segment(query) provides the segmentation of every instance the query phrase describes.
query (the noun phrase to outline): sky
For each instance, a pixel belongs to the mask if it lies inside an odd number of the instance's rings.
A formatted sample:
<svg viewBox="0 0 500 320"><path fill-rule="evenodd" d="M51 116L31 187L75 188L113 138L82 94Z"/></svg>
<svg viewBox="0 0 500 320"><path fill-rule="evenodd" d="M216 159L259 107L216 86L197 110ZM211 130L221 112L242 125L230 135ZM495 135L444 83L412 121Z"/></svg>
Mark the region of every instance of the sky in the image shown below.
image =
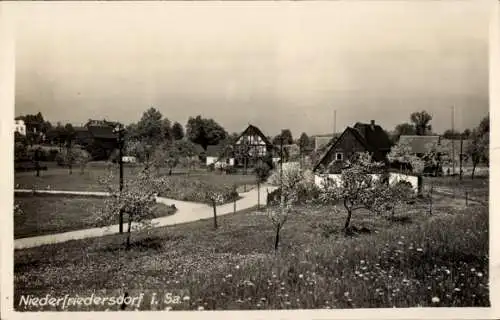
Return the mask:
<svg viewBox="0 0 500 320"><path fill-rule="evenodd" d="M308 135L329 133L333 131L335 110L337 132L356 123L374 121L390 132L398 123L408 122L411 112L425 110L433 116L431 123L436 133L451 128L451 109L455 107L455 128L462 129L475 127L488 111L488 35L489 5L481 1L349 1L328 2L68 2L8 3L15 16L16 31L16 115L40 112L52 123L60 121L79 125L90 119L106 119L128 123L138 121L146 108L155 107L166 117L184 125L189 117L199 115L216 120L230 132L241 132L250 122L270 136L287 127L296 136L305 131Z"/></svg>

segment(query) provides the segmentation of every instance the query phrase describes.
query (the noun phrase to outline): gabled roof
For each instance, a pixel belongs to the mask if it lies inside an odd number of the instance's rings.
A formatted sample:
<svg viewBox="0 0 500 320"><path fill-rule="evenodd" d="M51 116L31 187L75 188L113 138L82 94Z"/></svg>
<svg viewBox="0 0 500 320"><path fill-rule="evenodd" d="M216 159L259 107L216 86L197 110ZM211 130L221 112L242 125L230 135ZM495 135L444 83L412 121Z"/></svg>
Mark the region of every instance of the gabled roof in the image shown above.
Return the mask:
<svg viewBox="0 0 500 320"><path fill-rule="evenodd" d="M345 134L349 132L369 151L384 150L389 151L391 147L391 143L386 133L379 125L358 123L354 124L354 128L348 126L344 131L330 146L323 154L320 159L314 167L312 171L316 171L319 166L321 165L325 158L330 152L342 139Z"/></svg>
<svg viewBox="0 0 500 320"><path fill-rule="evenodd" d="M107 139L117 139L117 137L113 131L113 127L109 126L87 126L88 130L94 138Z"/></svg>
<svg viewBox="0 0 500 320"><path fill-rule="evenodd" d="M387 134L380 125L361 123L357 122L354 127L360 133L362 137L365 141L368 147L374 150L390 150L392 144Z"/></svg>
<svg viewBox="0 0 500 320"><path fill-rule="evenodd" d="M399 143L404 143L408 144L414 154L423 154L429 151L431 146L434 144L439 144L441 140L440 136L428 136L408 135L401 135L399 139Z"/></svg>
<svg viewBox="0 0 500 320"><path fill-rule="evenodd" d="M341 141L343 137L346 133L351 132L358 141L365 146L365 143L358 131L350 127L347 127L344 131L330 146L321 156L319 160L315 166L314 165L313 171L316 171L319 166L321 165L325 158L333 148L337 145L339 141Z"/></svg>
<svg viewBox="0 0 500 320"><path fill-rule="evenodd" d="M263 133L259 128L251 124L249 124L247 128L239 135L235 141L236 142L243 136L252 135L256 135L260 137L264 142L266 145L271 146L272 144L267 137Z"/></svg>

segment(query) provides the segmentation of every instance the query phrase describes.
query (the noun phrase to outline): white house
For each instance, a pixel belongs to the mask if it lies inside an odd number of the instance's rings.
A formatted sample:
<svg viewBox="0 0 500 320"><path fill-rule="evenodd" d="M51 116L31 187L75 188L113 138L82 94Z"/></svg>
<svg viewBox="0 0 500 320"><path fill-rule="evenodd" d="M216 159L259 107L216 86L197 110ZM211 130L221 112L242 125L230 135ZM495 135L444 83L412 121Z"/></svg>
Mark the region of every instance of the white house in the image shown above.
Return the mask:
<svg viewBox="0 0 500 320"><path fill-rule="evenodd" d="M14 128L14 132L17 132L22 135L26 135L26 126L23 120L15 120Z"/></svg>
<svg viewBox="0 0 500 320"><path fill-rule="evenodd" d="M122 162L127 163L136 163L137 161L136 157L134 156L123 156L122 158Z"/></svg>

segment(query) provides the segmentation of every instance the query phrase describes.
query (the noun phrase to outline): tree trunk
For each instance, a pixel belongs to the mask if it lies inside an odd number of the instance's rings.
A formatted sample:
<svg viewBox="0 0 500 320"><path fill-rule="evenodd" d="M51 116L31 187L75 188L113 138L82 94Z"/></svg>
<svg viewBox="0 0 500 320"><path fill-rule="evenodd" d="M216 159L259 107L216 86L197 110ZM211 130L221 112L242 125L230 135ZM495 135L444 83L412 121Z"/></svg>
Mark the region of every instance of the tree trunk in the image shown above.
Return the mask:
<svg viewBox="0 0 500 320"><path fill-rule="evenodd" d="M260 181L258 181L257 184L257 201L258 199L257 209L260 210Z"/></svg>
<svg viewBox="0 0 500 320"><path fill-rule="evenodd" d="M169 168L169 170L168 175L171 176L172 174L172 168Z"/></svg>
<svg viewBox="0 0 500 320"><path fill-rule="evenodd" d="M276 251L278 250L280 237L280 232L281 226L278 224L276 228L275 242L274 246L274 250Z"/></svg>
<svg viewBox="0 0 500 320"><path fill-rule="evenodd" d="M69 174L72 175L72 164L69 164Z"/></svg>
<svg viewBox="0 0 500 320"><path fill-rule="evenodd" d="M344 199L344 206L347 211L348 214L346 220L344 227L344 231L346 235L347 234L351 219L352 215L352 208L348 205L347 200L348 199Z"/></svg>
<svg viewBox="0 0 500 320"><path fill-rule="evenodd" d="M213 201L213 206L214 222L214 229L217 229L218 225L217 224L217 220L216 207L216 203L217 202Z"/></svg>
<svg viewBox="0 0 500 320"><path fill-rule="evenodd" d="M36 172L36 176L39 177L40 175L40 165L38 161L35 163Z"/></svg>
<svg viewBox="0 0 500 320"><path fill-rule="evenodd" d="M471 175L471 180L475 179L474 178L475 170L478 163L477 161L473 161L473 167Z"/></svg>
<svg viewBox="0 0 500 320"><path fill-rule="evenodd" d="M131 228L132 220L130 216L129 217L128 221L127 238L127 249L130 249L131 231Z"/></svg>

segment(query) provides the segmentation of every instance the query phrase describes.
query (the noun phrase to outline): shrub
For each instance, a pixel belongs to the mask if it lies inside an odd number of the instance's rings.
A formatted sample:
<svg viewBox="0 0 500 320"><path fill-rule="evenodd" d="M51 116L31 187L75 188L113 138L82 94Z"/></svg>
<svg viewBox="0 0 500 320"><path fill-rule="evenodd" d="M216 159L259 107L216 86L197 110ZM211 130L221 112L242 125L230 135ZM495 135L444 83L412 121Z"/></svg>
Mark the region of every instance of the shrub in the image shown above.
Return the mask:
<svg viewBox="0 0 500 320"><path fill-rule="evenodd" d="M285 188L294 188L296 197L294 203L302 203L315 200L319 198L320 192L319 188L315 185L314 174L311 170L301 170L299 163L283 163L283 184ZM280 186L280 168L273 170L268 180L268 183L275 186ZM279 203L280 193L280 189L276 189L268 195L269 204L274 204L277 200Z"/></svg>
<svg viewBox="0 0 500 320"><path fill-rule="evenodd" d="M208 194L209 190L212 193L216 193L221 196L221 203L226 203L234 200L234 198L238 196L237 192L235 195L234 187L229 185L224 185L216 186L207 182L198 180L186 179L182 177L172 176L168 177L162 177L169 180L169 190L161 190L160 195L164 197L184 201L190 201L209 204L213 203Z"/></svg>

